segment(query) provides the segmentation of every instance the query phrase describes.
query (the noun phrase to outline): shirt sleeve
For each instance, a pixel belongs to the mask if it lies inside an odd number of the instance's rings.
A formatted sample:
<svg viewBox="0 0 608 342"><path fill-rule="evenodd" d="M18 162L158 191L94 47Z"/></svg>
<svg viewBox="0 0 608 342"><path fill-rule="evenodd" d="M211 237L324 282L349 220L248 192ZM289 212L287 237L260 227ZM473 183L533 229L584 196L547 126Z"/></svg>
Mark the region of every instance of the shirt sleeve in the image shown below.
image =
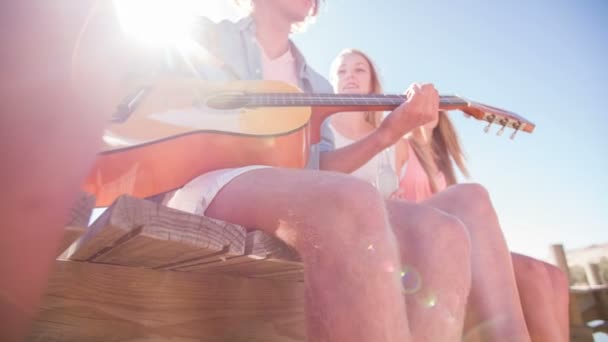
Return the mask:
<svg viewBox="0 0 608 342"><path fill-rule="evenodd" d="M320 128L320 142L311 146L310 151L309 162L306 168L315 169L319 169L320 154L324 152L329 152L335 150L335 138L333 132L329 126L329 117L322 124ZM333 89L330 83L322 76L312 69L309 69L309 80L311 83L312 92L317 93L333 93Z"/></svg>
<svg viewBox="0 0 608 342"><path fill-rule="evenodd" d="M326 119L321 126L321 139L319 143L311 145L310 149L309 160L307 166L308 169L313 169L318 170L320 162L320 153L332 151L335 149L335 140L333 132L329 126L329 120Z"/></svg>

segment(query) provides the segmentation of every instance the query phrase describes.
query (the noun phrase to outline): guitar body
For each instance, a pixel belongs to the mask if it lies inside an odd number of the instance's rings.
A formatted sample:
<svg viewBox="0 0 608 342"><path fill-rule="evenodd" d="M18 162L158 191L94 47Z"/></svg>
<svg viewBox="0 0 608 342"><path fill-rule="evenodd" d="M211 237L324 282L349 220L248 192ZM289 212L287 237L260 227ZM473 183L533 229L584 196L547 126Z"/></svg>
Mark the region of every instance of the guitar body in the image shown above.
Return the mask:
<svg viewBox="0 0 608 342"><path fill-rule="evenodd" d="M298 89L281 82L248 81L217 85L198 80L164 80L155 84L141 103L123 122L109 124L104 137L104 144L84 184L84 190L95 195L97 199L96 206L107 206L123 193L138 197L148 197L178 188L197 176L213 170L259 164L292 168L303 168L306 164L309 151L311 107L285 107L217 109L206 107L204 99L215 92L254 93L298 93Z"/></svg>

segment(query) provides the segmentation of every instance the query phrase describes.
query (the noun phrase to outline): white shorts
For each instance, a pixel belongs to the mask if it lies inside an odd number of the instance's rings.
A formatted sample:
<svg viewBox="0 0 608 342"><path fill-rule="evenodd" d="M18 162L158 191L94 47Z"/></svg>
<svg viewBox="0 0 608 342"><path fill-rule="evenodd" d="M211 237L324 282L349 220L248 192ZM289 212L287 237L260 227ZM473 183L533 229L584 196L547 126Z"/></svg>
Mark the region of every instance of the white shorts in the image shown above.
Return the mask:
<svg viewBox="0 0 608 342"><path fill-rule="evenodd" d="M237 177L249 171L264 168L268 168L269 166L256 165L244 167L218 170L206 173L195 178L173 193L168 195L164 202L166 206L179 210L199 215L204 215L207 209L221 189Z"/></svg>

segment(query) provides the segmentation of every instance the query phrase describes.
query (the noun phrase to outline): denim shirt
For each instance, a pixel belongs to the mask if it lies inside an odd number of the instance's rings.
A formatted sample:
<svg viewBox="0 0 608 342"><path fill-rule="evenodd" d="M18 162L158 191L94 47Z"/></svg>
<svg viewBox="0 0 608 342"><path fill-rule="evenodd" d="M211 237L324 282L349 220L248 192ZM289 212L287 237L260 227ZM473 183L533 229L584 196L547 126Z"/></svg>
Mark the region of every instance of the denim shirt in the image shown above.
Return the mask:
<svg viewBox="0 0 608 342"><path fill-rule="evenodd" d="M201 78L216 81L247 80L261 80L263 75L260 49L255 36L255 23L251 17L246 17L236 22L226 21L215 23L203 17L198 21L195 31L195 40L205 47L200 52L205 62L201 64L197 63L196 70ZM297 70L298 86L302 91L310 93L333 93L333 89L329 82L307 64L304 57L294 44L290 42ZM311 146L307 168L314 169L319 169L319 157L321 152L334 150L334 138L327 119L321 128L321 142Z"/></svg>

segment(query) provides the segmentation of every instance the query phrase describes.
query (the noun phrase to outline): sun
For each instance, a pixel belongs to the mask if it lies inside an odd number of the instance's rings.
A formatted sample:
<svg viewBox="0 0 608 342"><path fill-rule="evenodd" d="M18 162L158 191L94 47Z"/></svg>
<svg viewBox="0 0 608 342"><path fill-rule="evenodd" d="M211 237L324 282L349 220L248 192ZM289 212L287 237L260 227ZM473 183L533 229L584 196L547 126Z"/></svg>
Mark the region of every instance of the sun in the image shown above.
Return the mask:
<svg viewBox="0 0 608 342"><path fill-rule="evenodd" d="M185 39L190 33L195 22L197 14L204 10L204 7L207 1L195 0L114 0L114 5L123 30L134 38L140 41L151 45L160 47L175 46Z"/></svg>

